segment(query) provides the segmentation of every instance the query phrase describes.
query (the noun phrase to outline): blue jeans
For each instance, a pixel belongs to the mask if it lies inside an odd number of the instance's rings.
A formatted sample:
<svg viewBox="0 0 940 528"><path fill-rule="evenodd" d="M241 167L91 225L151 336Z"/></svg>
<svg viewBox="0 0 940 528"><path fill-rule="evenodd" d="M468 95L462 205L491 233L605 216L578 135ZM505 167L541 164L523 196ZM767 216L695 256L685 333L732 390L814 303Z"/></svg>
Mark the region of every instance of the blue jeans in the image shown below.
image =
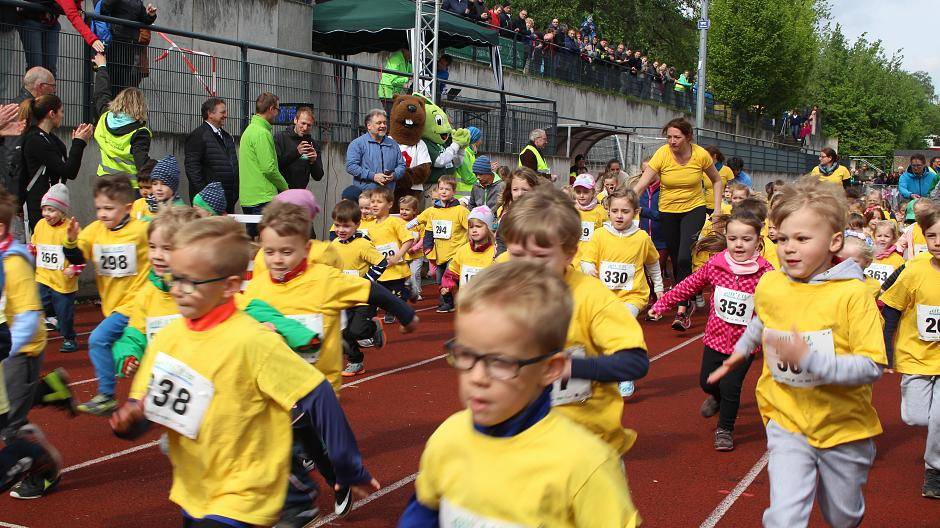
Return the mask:
<svg viewBox="0 0 940 528"><path fill-rule="evenodd" d="M66 294L56 291L44 284L39 284L41 298L46 314L54 314L58 321L58 328L59 332L65 340L72 340L76 338L74 327L74 301L75 293Z"/></svg>
<svg viewBox="0 0 940 528"><path fill-rule="evenodd" d="M110 396L115 394L116 379L115 367L112 350L112 346L121 336L128 323L128 316L115 312L103 320L92 332L89 338L89 356L94 367L95 373L98 378L98 393Z"/></svg>
<svg viewBox="0 0 940 528"><path fill-rule="evenodd" d="M242 205L242 210L244 214L249 215L261 215L264 207L268 205L268 203L263 203L252 206L248 206ZM246 228L247 232L250 237L254 238L258 236L258 228L257 224L246 224Z"/></svg>
<svg viewBox="0 0 940 528"><path fill-rule="evenodd" d="M53 27L36 20L23 18L19 22L18 31L25 53L27 70L38 65L48 69L55 77L58 55L60 23L56 22Z"/></svg>

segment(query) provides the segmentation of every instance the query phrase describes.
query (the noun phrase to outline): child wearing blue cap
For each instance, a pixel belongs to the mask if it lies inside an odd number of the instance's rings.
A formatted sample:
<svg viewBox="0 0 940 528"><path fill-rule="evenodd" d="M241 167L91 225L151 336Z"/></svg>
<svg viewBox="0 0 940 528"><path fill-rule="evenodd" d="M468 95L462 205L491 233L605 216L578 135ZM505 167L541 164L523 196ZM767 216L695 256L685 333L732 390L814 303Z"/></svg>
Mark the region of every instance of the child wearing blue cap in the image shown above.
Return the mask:
<svg viewBox="0 0 940 528"><path fill-rule="evenodd" d="M505 185L494 172L491 162L487 156L479 156L471 166L477 180L471 188L469 200L467 204L468 208L473 209L480 206L486 206L492 211L496 210L499 204L500 198L503 193Z"/></svg>

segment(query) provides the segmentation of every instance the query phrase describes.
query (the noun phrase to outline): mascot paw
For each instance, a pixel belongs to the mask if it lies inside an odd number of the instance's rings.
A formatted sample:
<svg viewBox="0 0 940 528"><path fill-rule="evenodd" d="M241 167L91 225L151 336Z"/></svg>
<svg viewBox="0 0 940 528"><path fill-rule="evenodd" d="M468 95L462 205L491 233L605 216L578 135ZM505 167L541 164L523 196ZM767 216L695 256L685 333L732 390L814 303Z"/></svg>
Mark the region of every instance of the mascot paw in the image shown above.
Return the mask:
<svg viewBox="0 0 940 528"><path fill-rule="evenodd" d="M460 147L465 148L470 145L470 130L463 128L454 131L452 135L453 141L457 143Z"/></svg>

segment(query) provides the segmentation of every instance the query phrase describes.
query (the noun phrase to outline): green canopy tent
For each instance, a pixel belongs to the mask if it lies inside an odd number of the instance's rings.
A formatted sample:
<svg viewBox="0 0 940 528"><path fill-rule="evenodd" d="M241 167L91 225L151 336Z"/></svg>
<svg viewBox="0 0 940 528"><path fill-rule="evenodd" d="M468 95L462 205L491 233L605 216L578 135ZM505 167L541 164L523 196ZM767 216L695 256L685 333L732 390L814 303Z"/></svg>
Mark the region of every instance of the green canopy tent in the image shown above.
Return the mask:
<svg viewBox="0 0 940 528"><path fill-rule="evenodd" d="M409 31L413 31L415 26L415 2L407 0L331 0L315 7L313 13L313 50L336 55L348 55L366 52L391 51L409 47ZM499 46L497 31L474 24L441 9L439 17L439 48L475 46L491 48Z"/></svg>

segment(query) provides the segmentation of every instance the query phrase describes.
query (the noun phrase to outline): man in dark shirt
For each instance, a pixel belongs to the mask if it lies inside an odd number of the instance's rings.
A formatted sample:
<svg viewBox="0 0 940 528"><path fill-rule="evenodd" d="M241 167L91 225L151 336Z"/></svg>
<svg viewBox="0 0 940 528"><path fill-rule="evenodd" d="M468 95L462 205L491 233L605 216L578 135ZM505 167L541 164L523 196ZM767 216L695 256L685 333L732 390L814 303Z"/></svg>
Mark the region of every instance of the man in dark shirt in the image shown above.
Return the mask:
<svg viewBox="0 0 940 528"><path fill-rule="evenodd" d="M313 110L309 107L299 107L296 113L293 127L280 131L274 135L274 139L279 171L285 178L290 189L306 189L311 177L316 181L320 181L324 174L322 162L319 154L320 148L310 134L314 121Z"/></svg>

